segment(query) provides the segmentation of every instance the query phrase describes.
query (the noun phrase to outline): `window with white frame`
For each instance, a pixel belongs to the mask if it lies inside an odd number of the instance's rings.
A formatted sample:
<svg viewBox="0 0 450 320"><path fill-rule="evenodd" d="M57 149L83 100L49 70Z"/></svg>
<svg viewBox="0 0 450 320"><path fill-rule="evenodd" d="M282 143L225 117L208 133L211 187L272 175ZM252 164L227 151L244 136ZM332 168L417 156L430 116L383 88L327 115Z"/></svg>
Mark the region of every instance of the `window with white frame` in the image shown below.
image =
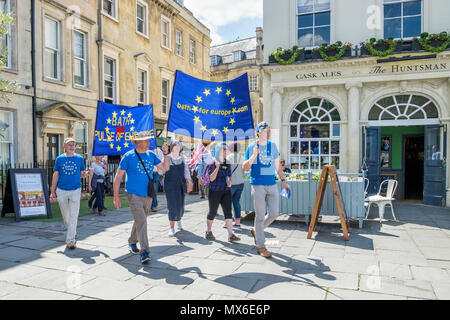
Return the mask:
<svg viewBox="0 0 450 320"><path fill-rule="evenodd" d="M117 18L117 1L115 0L102 0L103 2L103 12L111 17L116 18Z"/></svg>
<svg viewBox="0 0 450 320"><path fill-rule="evenodd" d="M87 68L88 65L87 60L87 36L85 33L78 31L74 31L73 37L74 47L74 59L73 63L74 83L83 87L87 87L87 79L88 75Z"/></svg>
<svg viewBox="0 0 450 320"><path fill-rule="evenodd" d="M318 98L313 98L304 101L297 106L292 112L290 118L290 132L289 159L292 169L311 170L318 170L324 165L334 164L339 170L340 166L340 116L336 107L330 102L324 99Z"/></svg>
<svg viewBox="0 0 450 320"><path fill-rule="evenodd" d="M408 38L419 37L422 31L422 0L384 0L384 37L387 38L391 37L395 39L404 39Z"/></svg>
<svg viewBox="0 0 450 320"><path fill-rule="evenodd" d="M12 49L11 34L11 27L9 24L7 27L7 34L1 37L0 40L0 50L4 50L8 52L7 53L5 68L11 68L11 53ZM0 11L1 11L5 14L9 13L11 9L10 4L10 0L0 0Z"/></svg>
<svg viewBox="0 0 450 320"><path fill-rule="evenodd" d="M136 4L136 31L144 35L147 35L147 6L144 4L138 1Z"/></svg>
<svg viewBox="0 0 450 320"><path fill-rule="evenodd" d="M183 42L182 33L180 30L176 30L175 33L176 37L175 38L175 51L177 55L182 56L183 56Z"/></svg>
<svg viewBox="0 0 450 320"><path fill-rule="evenodd" d="M190 55L190 62L193 64L197 63L196 62L195 44L195 41L191 40L190 41L190 51L189 49Z"/></svg>
<svg viewBox="0 0 450 320"><path fill-rule="evenodd" d="M104 97L104 101L108 103L115 103L116 91L116 62L115 60L108 57L104 57L104 94L103 92Z"/></svg>
<svg viewBox="0 0 450 320"><path fill-rule="evenodd" d="M147 103L147 72L141 69L138 69L137 76L137 80L138 100L138 105L146 105Z"/></svg>
<svg viewBox="0 0 450 320"><path fill-rule="evenodd" d="M250 76L249 79L249 83L250 91L257 91L259 90L258 81L258 76Z"/></svg>
<svg viewBox="0 0 450 320"><path fill-rule="evenodd" d="M74 126L74 136L76 144L76 148L75 152L80 155L82 155L86 160L88 153L88 123L85 121L77 121Z"/></svg>
<svg viewBox="0 0 450 320"><path fill-rule="evenodd" d="M297 23L298 29L297 38L299 47L310 47L319 46L325 43L330 43L330 0L297 0Z"/></svg>
<svg viewBox="0 0 450 320"><path fill-rule="evenodd" d="M162 82L162 92L161 90L162 95L161 112L163 114L167 114L168 107L169 103L169 80L165 79L163 79Z"/></svg>
<svg viewBox="0 0 450 320"><path fill-rule="evenodd" d="M170 49L170 20L164 17L161 17L161 45L166 48L169 49Z"/></svg>
<svg viewBox="0 0 450 320"><path fill-rule="evenodd" d="M44 73L45 77L57 80L61 80L61 50L60 27L60 22L49 18L45 16L45 38L44 61Z"/></svg>
<svg viewBox="0 0 450 320"><path fill-rule="evenodd" d="M13 131L12 133L13 127L12 128L13 121L13 113L9 111L0 110L0 164L11 164L14 162L13 153Z"/></svg>

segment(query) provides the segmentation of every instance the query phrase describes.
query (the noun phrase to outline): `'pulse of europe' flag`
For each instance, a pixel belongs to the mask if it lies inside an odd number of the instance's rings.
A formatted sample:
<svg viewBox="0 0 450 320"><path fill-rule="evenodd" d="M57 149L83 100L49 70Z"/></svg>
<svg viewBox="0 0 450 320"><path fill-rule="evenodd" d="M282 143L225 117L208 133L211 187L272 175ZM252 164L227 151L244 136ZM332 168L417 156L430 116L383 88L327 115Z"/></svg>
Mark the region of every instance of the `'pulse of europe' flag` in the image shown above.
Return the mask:
<svg viewBox="0 0 450 320"><path fill-rule="evenodd" d="M100 101L98 101L97 112L94 136L93 155L122 155L136 147L131 141L133 137L143 131L151 137L149 149L156 149L156 141L154 132L153 111L153 106L151 105L133 107L111 104Z"/></svg>

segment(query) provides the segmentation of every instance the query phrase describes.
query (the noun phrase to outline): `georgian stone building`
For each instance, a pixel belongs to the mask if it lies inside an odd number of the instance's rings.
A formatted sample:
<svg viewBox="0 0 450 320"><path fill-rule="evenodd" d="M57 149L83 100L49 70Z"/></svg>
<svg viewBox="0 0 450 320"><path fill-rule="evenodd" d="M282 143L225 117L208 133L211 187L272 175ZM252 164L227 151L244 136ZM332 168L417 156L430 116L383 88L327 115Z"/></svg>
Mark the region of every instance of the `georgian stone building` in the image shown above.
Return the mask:
<svg viewBox="0 0 450 320"><path fill-rule="evenodd" d="M188 9L184 7L182 1L162 0L134 0L130 1L102 0L98 2L99 20L98 52L99 60L99 92L100 100L123 105L153 104L155 130L157 137L167 137L166 128L175 73L177 69L190 75L208 81L210 77L209 66L210 30L198 21Z"/></svg>
<svg viewBox="0 0 450 320"><path fill-rule="evenodd" d="M427 204L441 205L450 203L450 171L446 163L447 151L450 146L447 137L447 126L450 121L450 50L435 54L418 49L399 52L385 58L362 55L358 44L371 38L386 39L391 36L395 39L412 40L423 32L436 33L450 30L449 19L442 9L449 6L446 0L397 0L347 0L343 6L340 0L311 1L307 0L284 0L275 2L264 0L264 118L271 119L274 140L279 144L281 153L295 170L318 170L325 164L334 164L343 173L359 173L365 170L369 179L369 192L376 193L382 179L396 179L398 183L397 199L411 199L422 200ZM352 55L333 62L311 58L310 50L325 42L332 43L339 41L353 43ZM286 66L269 62L269 55L279 47L286 49L295 45L307 49L305 59Z"/></svg>
<svg viewBox="0 0 450 320"><path fill-rule="evenodd" d="M245 73L248 74L250 94L253 116L255 124L262 120L262 106L263 102L262 87L263 74L260 65L263 61L263 32L262 28L256 28L256 36L248 39L244 39L218 45L211 47L210 53L211 67L211 81L220 82L233 80Z"/></svg>

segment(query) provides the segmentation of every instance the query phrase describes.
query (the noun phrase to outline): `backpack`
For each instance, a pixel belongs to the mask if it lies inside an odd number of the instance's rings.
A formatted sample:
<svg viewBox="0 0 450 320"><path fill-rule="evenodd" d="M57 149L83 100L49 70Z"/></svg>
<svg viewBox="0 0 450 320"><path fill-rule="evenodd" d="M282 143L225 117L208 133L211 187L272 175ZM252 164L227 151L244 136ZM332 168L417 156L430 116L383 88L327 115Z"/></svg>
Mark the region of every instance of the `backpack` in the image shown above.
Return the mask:
<svg viewBox="0 0 450 320"><path fill-rule="evenodd" d="M203 183L205 187L208 187L210 184L210 179L209 168L211 165L212 164L208 164L205 168L202 178L203 178Z"/></svg>

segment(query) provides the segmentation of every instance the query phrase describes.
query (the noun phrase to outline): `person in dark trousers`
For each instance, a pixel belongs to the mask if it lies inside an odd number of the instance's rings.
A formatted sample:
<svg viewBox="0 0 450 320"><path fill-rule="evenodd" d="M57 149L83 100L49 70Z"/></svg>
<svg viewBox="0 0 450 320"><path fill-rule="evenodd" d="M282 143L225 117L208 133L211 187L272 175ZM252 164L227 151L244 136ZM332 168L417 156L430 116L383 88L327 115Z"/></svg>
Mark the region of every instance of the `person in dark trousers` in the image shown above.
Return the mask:
<svg viewBox="0 0 450 320"><path fill-rule="evenodd" d="M183 148L182 143L178 140L172 140L170 146L170 153L168 157L170 164L170 169L165 173L164 182L164 190L167 201L169 224L170 224L169 235L172 238L175 234L175 222L177 222L177 226L178 232L182 230L181 220L183 216L185 203L184 186L187 182L187 193L191 192L193 188L193 184L188 166L185 162L184 157L181 153Z"/></svg>
<svg viewBox="0 0 450 320"><path fill-rule="evenodd" d="M95 161L91 165L89 169L89 192L91 193L91 197L89 200L89 207L93 209L94 214L97 214L101 216L105 216L104 210L105 182L105 177L107 173L107 167L103 156L95 156ZM93 205L92 207L92 203L96 199Z"/></svg>
<svg viewBox="0 0 450 320"><path fill-rule="evenodd" d="M239 228L241 227L240 223L241 215L241 211L240 200L242 192L244 188L244 180L242 166L243 161L244 157L239 153L240 149L240 145L238 142L234 142L231 146L231 154L227 158L228 163L230 163L232 172L232 184L231 188L232 200L234 212L234 227Z"/></svg>
<svg viewBox="0 0 450 320"><path fill-rule="evenodd" d="M226 162L226 154L229 146L225 143L218 143L215 148L215 157L214 164L210 164L205 170L208 170L209 178L210 182L208 199L209 203L209 212L207 218L207 230L205 236L206 240L214 241L215 238L212 232L212 225L218 209L219 205L221 205L225 218L226 225L228 233L228 241L233 242L240 241L240 238L233 233L232 224L232 198L230 189L232 184L230 166Z"/></svg>

